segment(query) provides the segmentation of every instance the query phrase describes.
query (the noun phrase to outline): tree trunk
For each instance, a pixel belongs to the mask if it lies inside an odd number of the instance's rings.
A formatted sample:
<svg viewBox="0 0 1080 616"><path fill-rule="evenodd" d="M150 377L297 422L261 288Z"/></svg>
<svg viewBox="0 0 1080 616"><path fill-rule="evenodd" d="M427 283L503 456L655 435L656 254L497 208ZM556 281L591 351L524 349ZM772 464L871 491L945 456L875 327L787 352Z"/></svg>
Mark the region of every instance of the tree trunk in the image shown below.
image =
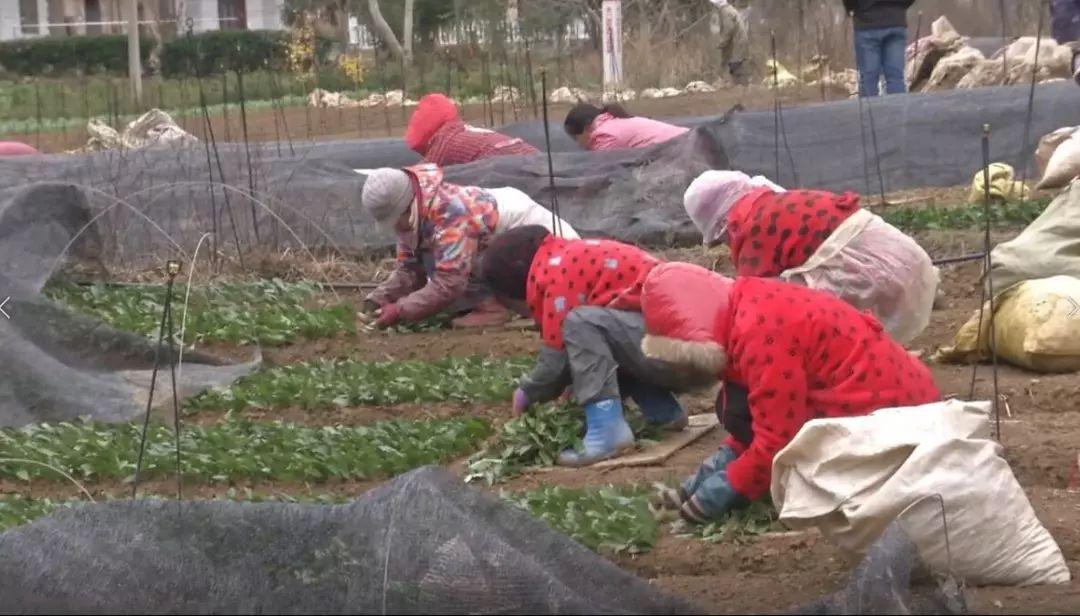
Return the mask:
<svg viewBox="0 0 1080 616"><path fill-rule="evenodd" d="M159 73L161 66L160 58L163 52L164 46L164 40L162 35L160 17L158 7L155 2L143 2L144 20L149 21L149 30L155 42L154 46L150 53L149 62L150 67L154 73Z"/></svg>
<svg viewBox="0 0 1080 616"><path fill-rule="evenodd" d="M413 54L413 35L414 13L414 0L405 0L403 23L403 50L406 63L411 63Z"/></svg>
<svg viewBox="0 0 1080 616"><path fill-rule="evenodd" d="M379 6L378 0L368 0L368 7L377 36L385 43L392 53L399 59L404 58L405 53L392 29L383 16ZM413 3L409 0L409 8Z"/></svg>

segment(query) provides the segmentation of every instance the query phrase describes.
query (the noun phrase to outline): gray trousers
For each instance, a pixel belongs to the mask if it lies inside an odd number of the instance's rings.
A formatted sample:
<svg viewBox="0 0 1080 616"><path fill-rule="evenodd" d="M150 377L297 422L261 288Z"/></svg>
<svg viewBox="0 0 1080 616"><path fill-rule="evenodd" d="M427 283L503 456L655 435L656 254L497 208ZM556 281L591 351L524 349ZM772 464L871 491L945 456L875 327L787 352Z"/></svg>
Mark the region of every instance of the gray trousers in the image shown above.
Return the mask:
<svg viewBox="0 0 1080 616"><path fill-rule="evenodd" d="M629 394L628 387L648 386L674 392L686 391L710 385L714 380L691 374L666 363L646 358L640 348L645 333L644 318L640 313L592 306L581 306L573 310L564 321L563 334L566 351L544 347L531 374L523 379L521 386L531 403L543 403L556 398L570 385L577 402L583 405L605 399L619 399Z"/></svg>

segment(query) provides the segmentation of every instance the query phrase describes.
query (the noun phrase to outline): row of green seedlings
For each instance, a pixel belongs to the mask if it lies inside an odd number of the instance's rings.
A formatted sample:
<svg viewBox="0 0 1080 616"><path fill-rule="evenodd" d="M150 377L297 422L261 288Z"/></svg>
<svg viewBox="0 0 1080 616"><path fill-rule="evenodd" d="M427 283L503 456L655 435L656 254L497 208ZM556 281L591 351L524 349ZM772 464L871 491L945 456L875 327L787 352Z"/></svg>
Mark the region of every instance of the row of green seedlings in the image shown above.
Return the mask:
<svg viewBox="0 0 1080 616"><path fill-rule="evenodd" d="M174 329L179 332L183 327L185 344L202 343L259 344L266 346L285 345L301 339L315 339L356 334L355 310L352 304L327 294L322 285L308 282L289 282L274 279L267 280L221 283L208 286L193 286L189 293L185 284L174 287ZM115 327L150 337L158 336L165 296L164 285L111 286L100 284L84 286L66 282L52 282L45 289L47 296L80 312L94 316ZM434 318L417 323L399 326L394 330L401 333L439 330L449 325L447 318Z"/></svg>
<svg viewBox="0 0 1080 616"><path fill-rule="evenodd" d="M366 479L397 474L423 465L444 462L469 451L491 435L491 426L483 419L469 418L419 422L397 421L357 427L312 427L247 421L230 414L224 422L184 429L181 438L184 473L191 478L219 482L245 478L313 482L335 479ZM194 399L194 405L240 412L253 408L271 408L300 401L311 410L367 401L378 403L458 400L505 401L515 379L527 368L528 360L449 359L429 365L422 362L323 362L274 368ZM132 479L140 433L139 426L66 423L0 431L0 447L13 461L0 463L0 476L28 481L55 478L57 469L79 480ZM646 490L630 487L578 491L552 487L506 497L584 544L603 551L636 553L651 548L660 525L649 510ZM469 480L501 481L529 467L550 465L561 449L578 444L583 427L580 411L548 405L524 417L507 422L485 448L470 460ZM142 472L148 478L171 475L175 465L174 434L166 425L151 425ZM732 517L722 525L698 529L697 534L711 540L764 532L760 513L752 510ZM63 504L10 498L0 506L3 524L21 523ZM643 440L655 435L636 414L632 417L637 433Z"/></svg>
<svg viewBox="0 0 1080 616"><path fill-rule="evenodd" d="M244 417L244 411L300 406L311 411L364 404L390 405L406 402L503 402L529 363L525 359L497 360L474 358L450 358L431 364L416 361L392 362L323 361L273 368L245 377L232 385L203 393L187 403L190 413L205 409L227 410L223 421L186 426L180 436L183 473L198 480L220 482L241 478L300 481L351 480L391 476L426 464L439 463L473 451L494 432L487 419L469 416L465 408L461 417L415 421L386 421L367 426L310 426L281 422L252 421ZM0 476L22 480L58 479L61 472L80 480L130 480L135 471L142 427L137 424L98 424L90 422L66 422L0 430ZM147 437L143 474L146 478L172 474L175 468L175 434L170 426L152 422ZM539 450L550 461L552 451L580 437L560 427L558 439ZM581 430L580 412L548 413L543 417L574 418L576 432ZM510 423L504 430L514 438L516 427L528 419ZM511 466L524 459L518 451Z"/></svg>
<svg viewBox="0 0 1080 616"><path fill-rule="evenodd" d="M434 363L413 361L393 362L324 361L277 367L247 377L230 386L204 393L189 402L191 409L229 410L224 422L186 427L180 438L185 476L213 482L247 479L317 482L333 479L367 479L395 475L423 465L444 462L473 450L486 439L488 445L469 459L467 481L501 482L531 468L551 466L561 450L579 445L584 426L582 414L571 408L548 405L503 424L493 439L490 423L480 418L382 422L369 426L310 427L278 422L252 422L242 418L243 411L298 405L310 411L363 404L389 405L410 402L505 402L516 380L530 365L527 359L450 358ZM135 467L141 428L134 424L60 423L0 431L0 448L10 458L34 463L8 462L0 464L0 475L26 481L55 478L57 469L80 480L131 479ZM146 478L167 476L175 470L174 432L167 425L151 424L142 471ZM659 434L636 412L629 416L640 446L649 446ZM586 498L557 490L542 499ZM573 511L558 506L540 517L551 518L555 511ZM533 500L529 510L543 511L542 502Z"/></svg>
<svg viewBox="0 0 1080 616"><path fill-rule="evenodd" d="M540 519L589 548L605 554L640 554L651 550L658 539L664 522L651 507L648 489L640 486L611 486L581 489L547 486L535 490L519 492L501 492L501 498ZM778 528L774 510L768 504L757 503L706 526L689 527L678 523L672 525L673 531L684 537L696 537L712 542L740 542ZM30 499L19 496L0 497L0 532L28 523L62 508L84 504L81 500ZM280 493L272 496L258 495L231 489L224 498L229 500L303 502L338 504L348 502L349 498L330 494L309 494L296 496Z"/></svg>
<svg viewBox="0 0 1080 616"><path fill-rule="evenodd" d="M434 362L416 361L367 362L350 359L319 360L270 368L241 379L231 385L202 393L186 403L189 411L225 411L236 414L254 410L270 410L293 407L315 412L337 408L367 405L387 406L410 403L453 402L467 404L506 404L519 378L531 367L531 358L472 358L445 358ZM582 412L561 405L544 405L523 416L504 423L493 440L470 460L468 480L498 483L531 467L552 465L561 450L578 445L584 428ZM646 423L639 413L631 412L630 421L641 444L647 446L659 437L658 431Z"/></svg>
<svg viewBox="0 0 1080 616"><path fill-rule="evenodd" d="M224 423L187 432L180 449L204 463L200 466L184 465L186 474L221 482L232 477L317 480L332 478L361 478L398 473L423 464L443 461L483 438L487 423L476 419L464 444L454 421L421 424L446 438L434 440L450 445L417 451L413 445L420 423L396 422L397 431L385 429L391 424L378 424L370 428L310 428L281 424L254 424L231 419ZM298 405L309 410L329 407L428 401L501 402L509 396L513 381L528 367L528 360L449 359L437 363L329 361L280 367L252 375L227 388L208 392L188 403L190 408L238 411ZM237 342L286 343L297 335L316 336L350 330L351 308L338 306L338 328L317 326L324 315L306 309L321 289L316 285L269 281L218 286L212 290L193 288L189 319L204 326L188 328L206 339ZM599 493L552 488L516 497L519 503L591 547L618 552L647 550L656 536L653 516L642 516L648 502L642 493L629 488ZM504 424L497 439L470 460L469 480L501 481L531 467L551 465L560 450L578 444L583 427L580 413L549 406L525 417ZM160 287L76 287L71 285L52 288L53 296L120 327L151 335L161 306ZM347 458L275 456L274 451L339 451L338 438L358 429L349 452L371 452L369 439L393 433L393 445L378 445L373 448L390 455L377 462L372 456L350 454ZM173 452L170 430L157 425L151 433L145 467L147 475L170 472ZM136 433L128 427L83 425L99 443L112 442L117 448L134 451ZM71 474L85 478L129 476L134 469L134 461L119 455L105 472L83 459L78 470L68 465ZM722 528L755 529L755 518L738 516ZM632 417L637 432L647 445L653 436L638 416ZM15 471L15 476L29 481L36 474L24 467ZM44 504L28 500L21 507L31 513ZM69 425L37 427L71 432L80 428ZM64 461L45 455L50 467L65 467ZM252 448L251 443L276 443L280 447ZM305 313L316 313L303 322L294 318ZM706 528L700 534L708 539L713 533ZM31 446L26 459L36 459ZM218 456L221 449L234 455ZM73 450L86 451L83 444Z"/></svg>
<svg viewBox="0 0 1080 616"><path fill-rule="evenodd" d="M947 207L899 207L884 209L880 213L884 220L894 226L909 233L933 230L958 230L982 228L986 221L986 209L982 203ZM1038 200L1006 201L997 200L993 205L990 214L994 223L1008 226L1021 227L1028 225L1041 215L1050 202L1044 199Z"/></svg>
<svg viewBox="0 0 1080 616"><path fill-rule="evenodd" d="M433 364L415 361L395 362L322 361L272 368L244 378L229 386L205 392L187 403L190 412L207 409L229 411L222 422L188 426L182 431L180 444L185 475L216 481L243 478L314 481L330 479L363 479L400 473L422 465L441 462L473 450L492 434L491 424L483 418L466 416L442 420L381 422L368 426L309 426L280 422L253 422L243 417L244 411L298 406L311 410L368 404L390 405L407 402L503 402L529 363L523 359L448 358ZM80 422L36 425L0 431L0 450L5 458L29 460L31 464L0 462L0 476L29 480L54 476L54 468L80 479L128 479L134 472L141 428L138 424L101 424ZM528 460L550 461L559 448L577 441L581 428L581 413L541 411L557 427L551 431L532 417L508 423L503 429L509 441L525 437L522 424L541 434L533 440L545 443ZM155 422L148 431L144 471L146 477L172 472L175 465L173 429ZM508 468L526 459L521 447L508 447Z"/></svg>

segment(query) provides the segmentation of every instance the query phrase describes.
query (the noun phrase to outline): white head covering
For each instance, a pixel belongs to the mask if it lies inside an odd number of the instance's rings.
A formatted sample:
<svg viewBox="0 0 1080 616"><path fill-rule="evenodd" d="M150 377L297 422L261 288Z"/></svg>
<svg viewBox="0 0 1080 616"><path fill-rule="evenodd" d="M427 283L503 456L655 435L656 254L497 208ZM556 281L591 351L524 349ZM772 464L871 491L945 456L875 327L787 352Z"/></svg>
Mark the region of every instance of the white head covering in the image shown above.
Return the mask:
<svg viewBox="0 0 1080 616"><path fill-rule="evenodd" d="M361 206L375 221L378 226L385 231L393 231L397 220L410 206L415 198L411 179L406 172L395 168L379 168L368 173L361 191Z"/></svg>
<svg viewBox="0 0 1080 616"><path fill-rule="evenodd" d="M739 200L751 192L759 188L768 188L776 192L785 192L784 188L780 187L763 176L751 177L739 171L727 171L711 170L705 172L693 181L684 194L684 207L696 227L702 232L705 246L712 245L725 240L728 215Z"/></svg>

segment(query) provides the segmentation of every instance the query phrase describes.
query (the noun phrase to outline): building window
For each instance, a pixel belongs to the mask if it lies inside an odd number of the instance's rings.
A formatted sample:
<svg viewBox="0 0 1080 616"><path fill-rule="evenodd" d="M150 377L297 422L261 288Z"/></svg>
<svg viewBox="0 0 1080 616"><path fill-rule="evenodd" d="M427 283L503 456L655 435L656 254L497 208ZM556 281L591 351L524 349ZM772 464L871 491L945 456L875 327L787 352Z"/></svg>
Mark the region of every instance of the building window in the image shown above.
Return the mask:
<svg viewBox="0 0 1080 616"><path fill-rule="evenodd" d="M39 19L36 0L19 0L20 21L21 31L23 35L35 35L40 34L38 21Z"/></svg>
<svg viewBox="0 0 1080 616"><path fill-rule="evenodd" d="M218 9L220 24L220 29L247 29L246 12L246 0L218 0Z"/></svg>

